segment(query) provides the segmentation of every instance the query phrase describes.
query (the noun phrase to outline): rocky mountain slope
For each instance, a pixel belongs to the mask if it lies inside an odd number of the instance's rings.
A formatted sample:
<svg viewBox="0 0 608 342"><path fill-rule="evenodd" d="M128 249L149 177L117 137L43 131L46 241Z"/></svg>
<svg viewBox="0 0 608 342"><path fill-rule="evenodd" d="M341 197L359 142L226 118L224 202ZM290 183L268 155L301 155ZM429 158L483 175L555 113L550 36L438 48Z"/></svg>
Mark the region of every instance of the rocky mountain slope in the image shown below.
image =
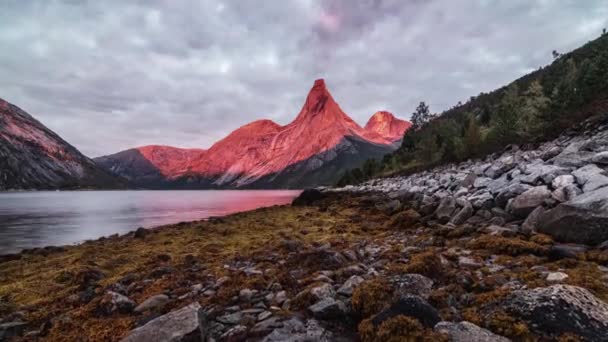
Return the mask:
<svg viewBox="0 0 608 342"><path fill-rule="evenodd" d="M97 188L124 187L123 182L98 167L95 163L27 113L18 107L0 99L0 190L21 189Z"/></svg>
<svg viewBox="0 0 608 342"><path fill-rule="evenodd" d="M113 173L128 178L134 185L152 187L181 187L185 188L232 187L296 187L332 184L339 176L342 170L358 166L366 159L379 158L396 148L399 141L410 124L386 112L376 113L364 129L344 113L328 91L323 79L314 83L299 114L294 121L285 126L281 126L269 120L259 120L239 128L206 150L188 150L169 147L142 147L95 159L97 163ZM151 155L150 149L165 152Z"/></svg>

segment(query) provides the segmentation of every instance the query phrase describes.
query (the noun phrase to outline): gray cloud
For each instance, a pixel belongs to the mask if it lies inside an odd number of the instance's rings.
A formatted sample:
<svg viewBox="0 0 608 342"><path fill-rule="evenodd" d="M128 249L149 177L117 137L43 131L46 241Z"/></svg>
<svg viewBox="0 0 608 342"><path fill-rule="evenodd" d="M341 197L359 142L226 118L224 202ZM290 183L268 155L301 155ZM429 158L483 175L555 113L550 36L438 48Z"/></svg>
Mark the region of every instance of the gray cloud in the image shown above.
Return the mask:
<svg viewBox="0 0 608 342"><path fill-rule="evenodd" d="M551 61L551 50L567 51L597 36L608 23L608 4L603 0L575 1L522 0L506 1L339 0L177 1L166 0L134 1L4 0L0 8L0 97L21 106L86 154L96 156L146 144L163 144L186 147L207 147L239 126L256 119L269 118L285 125L296 116L314 79L324 76L334 96L345 111L362 125L375 110L387 109L407 119L419 100L426 100L434 111L440 111L481 92L491 90Z"/></svg>

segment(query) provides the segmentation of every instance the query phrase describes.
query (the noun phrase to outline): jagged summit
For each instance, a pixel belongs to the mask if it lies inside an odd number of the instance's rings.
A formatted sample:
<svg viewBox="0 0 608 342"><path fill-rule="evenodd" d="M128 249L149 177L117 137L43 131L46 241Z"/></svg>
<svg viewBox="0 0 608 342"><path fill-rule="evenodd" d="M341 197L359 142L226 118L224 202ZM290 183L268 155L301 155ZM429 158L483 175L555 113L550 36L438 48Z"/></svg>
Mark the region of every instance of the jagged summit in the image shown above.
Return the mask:
<svg viewBox="0 0 608 342"><path fill-rule="evenodd" d="M316 172L331 162L346 158L349 162L328 172L337 176L341 167L351 167L371 157L378 158L397 147L394 142L402 136L408 123L397 119L392 114L386 119L377 119L381 124L374 125L372 129L363 128L348 116L335 101L327 87L325 80L317 78L309 91L302 107L295 120L284 127L270 120L258 120L238 128L203 152L186 151L182 153L172 150L166 150L154 152L152 164L158 167L162 175L167 179L172 180L182 177L203 177L217 186L243 186L257 181L264 177L278 177L286 172L302 174ZM109 169L125 169L115 165L124 165L118 153L118 159L105 158L101 161ZM157 160L161 155L171 159L175 158L176 162ZM151 155L142 150L143 157L147 158ZM288 182L294 177L283 176ZM126 172L130 175L138 172ZM312 186L314 179L309 181ZM365 153L358 149L365 149Z"/></svg>
<svg viewBox="0 0 608 342"><path fill-rule="evenodd" d="M410 128L412 124L408 121L398 119L391 113L387 111L378 111L371 117L365 126L365 129L371 131L378 133L382 136L394 141L402 139L404 132Z"/></svg>

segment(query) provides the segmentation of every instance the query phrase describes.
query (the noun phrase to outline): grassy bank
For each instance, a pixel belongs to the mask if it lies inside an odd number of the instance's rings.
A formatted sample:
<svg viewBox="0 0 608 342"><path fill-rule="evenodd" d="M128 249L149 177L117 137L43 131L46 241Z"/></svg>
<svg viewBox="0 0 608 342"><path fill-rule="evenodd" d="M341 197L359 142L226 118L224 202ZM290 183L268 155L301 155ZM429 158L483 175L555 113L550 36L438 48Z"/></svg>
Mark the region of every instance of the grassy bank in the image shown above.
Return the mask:
<svg viewBox="0 0 608 342"><path fill-rule="evenodd" d="M102 315L99 311L105 292L120 283L128 284L129 298L138 303L163 292L171 298L168 304L154 312L156 316L197 301L204 307L226 307L233 304L241 289L264 290L279 282L293 303L289 309L276 308L275 315L287 315L306 309L311 299L300 294L317 283L320 271L331 269L337 284L351 277L348 264L335 264L325 251L347 255L349 251L377 250L372 258L358 260L380 271L381 275L367 280L353 295L353 305L360 319L350 325L338 324L337 329L356 331L360 320L364 336L375 336L364 319L382 309L390 300L385 291L373 291L386 286L382 282L392 275L407 273L423 274L435 282L429 301L439 310L443 320L467 320L500 334L514 338L537 338L525 324L496 309L488 312L487 305L509 294L502 285L510 281L517 281L529 287L548 286L544 271L560 270L569 275L566 283L585 287L604 300L608 300L608 287L597 265L608 265L608 251L592 250L572 258L556 259L549 254L553 241L545 235L520 236L516 235L499 236L483 230L466 227L448 228L423 224L415 212L389 213L375 206L376 201L364 196L336 195L315 206L307 207L278 206L202 221L165 226L157 229L108 238L53 250L24 253L19 259L0 263L0 317L19 315L37 335L22 338L58 341L116 341L152 316L117 313ZM191 294L192 285L215 283L224 276L230 276L213 295ZM475 270L460 260L463 255L480 264ZM490 269L484 260L490 260L502 268Z"/></svg>

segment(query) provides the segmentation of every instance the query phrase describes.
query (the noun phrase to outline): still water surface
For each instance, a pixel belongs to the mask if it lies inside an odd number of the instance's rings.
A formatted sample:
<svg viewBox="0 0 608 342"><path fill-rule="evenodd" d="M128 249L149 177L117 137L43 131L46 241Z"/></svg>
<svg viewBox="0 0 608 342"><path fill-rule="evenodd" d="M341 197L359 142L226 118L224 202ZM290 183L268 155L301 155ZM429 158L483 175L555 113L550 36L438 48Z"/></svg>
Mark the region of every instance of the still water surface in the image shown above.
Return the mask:
<svg viewBox="0 0 608 342"><path fill-rule="evenodd" d="M123 234L141 227L150 227L223 215L263 207L290 203L300 192L296 190L206 190L204 191L80 191L0 193L0 255L15 252L28 248L71 244L110 235L116 233Z"/></svg>

